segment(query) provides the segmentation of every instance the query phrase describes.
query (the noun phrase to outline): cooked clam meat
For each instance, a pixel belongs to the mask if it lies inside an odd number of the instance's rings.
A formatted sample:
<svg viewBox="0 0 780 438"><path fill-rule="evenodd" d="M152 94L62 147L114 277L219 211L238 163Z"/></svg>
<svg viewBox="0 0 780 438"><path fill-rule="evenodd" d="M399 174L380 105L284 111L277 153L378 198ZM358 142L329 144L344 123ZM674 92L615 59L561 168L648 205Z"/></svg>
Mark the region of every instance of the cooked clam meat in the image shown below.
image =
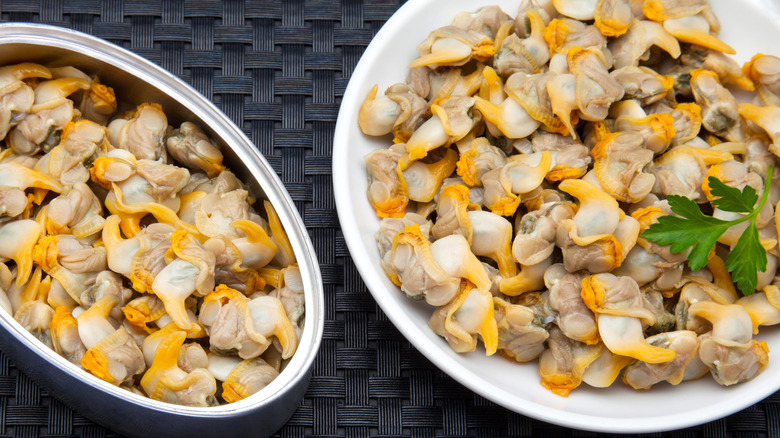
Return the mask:
<svg viewBox="0 0 780 438"><path fill-rule="evenodd" d="M163 107L153 101L134 105L110 86L111 78L94 76L73 66L52 67L31 63L0 66L0 306L28 332L72 363L102 380L145 397L188 406L214 406L250 397L275 379L296 350L305 323L305 289L290 241L272 204L256 197L238 176L226 169L220 144L213 139L208 128L187 120L171 127ZM426 162L402 157L405 151L389 160L377 160L376 205L386 205L388 216L402 215L407 204L436 196L444 179L455 171L459 154L434 145ZM430 104L402 83L376 104L367 101L366 126L389 125L376 133L392 132L405 141L418 129ZM467 134L471 126L471 102L456 96L440 104L440 128L447 136L444 142ZM497 9L464 20L463 29L441 39L463 37L477 49L490 39L484 29L497 29L504 20ZM213 366L207 351L217 351L233 367ZM396 105L389 123L382 107ZM447 41L436 45L435 57L442 54ZM417 137L416 142L426 145L433 139ZM387 236L390 247L395 234Z"/></svg>
<svg viewBox="0 0 780 438"><path fill-rule="evenodd" d="M381 220L376 237L383 272L409 297L434 306L427 325L458 353L498 354L517 363L538 358L542 386L564 396L583 382L603 389L620 381L635 389L678 384L710 374L718 384L729 385L752 379L767 365L767 345L752 336L761 327L780 323L780 294L777 287L780 174L765 182L770 167L780 163L780 56L759 53L742 67L731 55L735 50L717 36L721 26L707 0L522 0L514 18L495 6L458 14L450 25L434 30L419 44L406 81L393 84L382 93L378 83L367 94L356 121L364 134L387 139L388 148L376 148L365 157L369 200ZM706 217L737 222L719 236L707 259L693 267L693 251L650 239L667 216L681 216L675 196L694 201ZM766 269L758 269L755 290L743 291L739 274L730 258L748 227L755 227L759 261L766 255ZM723 190L736 189L749 198L767 189L764 207L747 218L748 208L723 205ZM20 197L16 211L25 209Z"/></svg>

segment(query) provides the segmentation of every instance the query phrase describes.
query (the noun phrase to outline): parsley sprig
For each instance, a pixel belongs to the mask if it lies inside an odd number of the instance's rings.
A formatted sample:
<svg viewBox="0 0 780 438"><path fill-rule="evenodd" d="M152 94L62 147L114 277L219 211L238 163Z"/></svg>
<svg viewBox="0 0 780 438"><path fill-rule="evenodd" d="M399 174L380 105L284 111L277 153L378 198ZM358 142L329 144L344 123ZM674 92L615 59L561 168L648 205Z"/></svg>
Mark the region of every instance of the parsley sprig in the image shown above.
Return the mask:
<svg viewBox="0 0 780 438"><path fill-rule="evenodd" d="M659 217L657 221L645 230L642 237L662 245L670 245L671 253L679 253L693 247L688 256L688 264L691 270L697 271L706 265L711 251L718 239L732 226L749 221L748 225L729 254L725 265L741 292L745 295L754 293L757 283L758 271L765 272L767 265L767 252L760 243L756 220L767 199L772 177L773 167L769 166L760 203L756 190L747 185L741 190L728 186L715 177L710 176L708 180L712 196L717 198L711 201L714 206L724 211L746 214L739 218L728 221L705 215L696 203L687 197L676 195L668 195L667 199L672 211L679 216L667 215Z"/></svg>

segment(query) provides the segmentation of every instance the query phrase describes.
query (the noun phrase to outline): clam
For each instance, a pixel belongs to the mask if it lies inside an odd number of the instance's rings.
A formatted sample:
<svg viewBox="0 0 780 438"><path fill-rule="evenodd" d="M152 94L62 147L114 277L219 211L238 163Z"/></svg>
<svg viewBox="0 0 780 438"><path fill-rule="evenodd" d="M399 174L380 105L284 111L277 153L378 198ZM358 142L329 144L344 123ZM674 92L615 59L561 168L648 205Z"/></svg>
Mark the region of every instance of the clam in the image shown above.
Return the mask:
<svg viewBox="0 0 780 438"><path fill-rule="evenodd" d="M545 274L547 282L551 282L547 304L559 328L569 339L591 345L599 342L600 338L595 315L586 305L581 295L581 287L582 277L578 275L567 272L551 281L549 273Z"/></svg>
<svg viewBox="0 0 780 438"><path fill-rule="evenodd" d="M128 244L124 249L133 252L130 265L129 277L135 290L142 293L152 290L152 285L156 275L168 264L165 257L170 249L170 238L173 232L171 227L166 226L164 227L147 227L136 234L138 237L137 243L139 249L135 250L131 249L136 243Z"/></svg>
<svg viewBox="0 0 780 438"><path fill-rule="evenodd" d="M661 333L647 338L647 342L652 345L672 350L676 352L674 359L668 362L660 363L650 363L642 361L634 362L625 368L623 374L623 382L635 389L647 389L659 382L666 381L673 385L679 384L685 376L687 366L698 356L699 340L694 332L685 330Z"/></svg>
<svg viewBox="0 0 780 438"><path fill-rule="evenodd" d="M117 298L108 294L99 300L91 307L77 317L77 322L79 337L87 350L81 360L81 365L97 377L110 383L117 385L128 382L144 371L145 365L143 355L137 345L128 335L124 328L115 329L107 319L108 314L117 302Z"/></svg>
<svg viewBox="0 0 780 438"><path fill-rule="evenodd" d="M563 220L558 225L556 233L556 243L563 248L564 262L569 270L575 271L586 267L592 272L604 272L620 265L625 253L624 247L614 234L621 220L620 215L621 211L616 200L596 186L583 180L565 180L559 185L560 189L577 197L581 202L579 209L572 219Z"/></svg>
<svg viewBox="0 0 780 438"><path fill-rule="evenodd" d="M261 227L253 222L252 229L247 232L248 238L240 238L232 240L223 236L210 238L203 243L203 248L213 254L215 258L214 271L214 279L215 283L223 284L247 294L263 289L266 285L266 279L260 274L260 270L266 269L267 263L262 267L253 268L244 266L244 256L238 246L248 245L243 250L246 254L246 260L248 264L254 265L265 262L273 258L278 249L275 243L270 239L264 243L258 240L256 244L251 243L257 236L251 233ZM232 223L234 227L241 229L237 222ZM269 251L273 248L266 245L273 243L274 252Z"/></svg>
<svg viewBox="0 0 780 438"><path fill-rule="evenodd" d="M65 306L58 306L51 318L50 326L53 348L60 354L74 364L79 365L86 350L79 336L78 332L77 321L70 310Z"/></svg>
<svg viewBox="0 0 780 438"><path fill-rule="evenodd" d="M703 363L708 366L713 377L717 382L723 385L731 385L743 381L751 379L761 371L768 361L768 348L764 342L752 340L753 325L750 315L743 307L735 304L731 305L718 304L713 302L702 301L690 305L689 313L705 318L712 323L712 332L701 336L701 343L699 355Z"/></svg>
<svg viewBox="0 0 780 438"><path fill-rule="evenodd" d="M551 59L548 45L543 36L546 24L538 10L529 7L526 11L530 32L527 38L522 39L514 33L502 39L500 45L496 51L493 64L497 72L501 75L508 76L516 72L535 73L541 73L544 65Z"/></svg>
<svg viewBox="0 0 780 438"><path fill-rule="evenodd" d="M633 65L637 65L639 60L645 58L648 51L652 46L658 46L674 58L680 57L681 51L679 43L675 37L663 28L663 26L655 22L647 20L639 20L635 18L625 34L610 42L608 46L614 58L614 64L615 68L620 68Z"/></svg>
<svg viewBox="0 0 780 438"><path fill-rule="evenodd" d="M582 381L590 386L598 388L605 388L611 386L625 367L635 360L632 358L615 354L601 344L602 347L599 356L589 364L582 375Z"/></svg>
<svg viewBox="0 0 780 438"><path fill-rule="evenodd" d="M304 276L298 266L291 242L271 202L258 203L238 176L225 169L221 147L202 127L186 120L176 129L168 125L168 117L159 104L147 102L117 116L117 94L97 77L72 66L46 68L38 64L24 63L0 68L0 138L7 141L0 158L0 306L37 339L76 366L109 383L152 399L188 406L214 406L248 397L276 378L296 350L305 329ZM238 367L218 395L205 347L225 353L230 359L257 358L250 367ZM460 129L457 105L441 102L446 129ZM415 130L418 124L401 110L395 133ZM232 350L231 322L245 325L243 344ZM443 171L443 178L454 172L458 155L453 150ZM399 85L395 94L401 106L415 99ZM252 377L261 362L273 372L262 371L264 384ZM438 191L441 180L430 188L413 187L430 193L431 198ZM429 105L418 96L424 110L416 115L420 123ZM110 68L125 80L131 76Z"/></svg>
<svg viewBox="0 0 780 438"><path fill-rule="evenodd" d="M553 4L558 12L563 15L578 20L585 21L594 19L594 15L598 0L553 0Z"/></svg>
<svg viewBox="0 0 780 438"><path fill-rule="evenodd" d="M497 127L503 135L509 138L523 138L528 136L538 128L540 122L532 118L520 104L511 98L505 99L501 104L497 105L479 97L475 97L475 106L481 113L485 119Z"/></svg>
<svg viewBox="0 0 780 438"><path fill-rule="evenodd" d="M720 304L731 304L737 299L736 294L732 291L720 288L713 284L705 281L690 281L683 286L680 292L680 296L677 304L675 310L676 323L677 329L693 330L700 335L704 334L711 330L712 326L708 320L690 312L689 309L695 303L704 301L709 302L714 302Z"/></svg>
<svg viewBox="0 0 780 438"><path fill-rule="evenodd" d="M517 262L526 265L534 265L550 257L555 247L556 227L559 222L566 219L571 219L575 213L571 203L557 202L544 204L538 209L524 214L517 227L517 231L512 244L512 254Z"/></svg>
<svg viewBox="0 0 780 438"><path fill-rule="evenodd" d="M394 236L390 256L390 263L384 267L391 279L409 296L418 299L424 299L431 305L439 306L447 303L457 294L459 287L459 279L449 275L443 268L436 263L431 252L430 243L427 237L421 234L419 225L413 224L406 227Z"/></svg>
<svg viewBox="0 0 780 438"><path fill-rule="evenodd" d="M766 132L772 141L769 150L776 155L780 154L780 106L757 106L750 103L740 103L738 107L739 115L754 123Z"/></svg>
<svg viewBox="0 0 780 438"><path fill-rule="evenodd" d="M469 189L462 185L456 184L444 188L439 196L439 200L436 206L437 219L431 230L432 236L437 239L456 233L463 235L471 243L473 239L473 232L470 219L468 215L468 210L472 205L470 201Z"/></svg>
<svg viewBox="0 0 780 438"><path fill-rule="evenodd" d="M625 66L621 68L613 70L610 74L620 85L625 91L625 97L639 100L644 105L649 105L664 98L674 84L673 79L668 76L664 76L657 73L648 67Z"/></svg>
<svg viewBox="0 0 780 438"><path fill-rule="evenodd" d="M573 74L566 73L556 75L549 80L546 85L550 103L551 111L563 124L572 138L576 138L577 134L574 125L579 121L578 112L579 108L577 100L575 76Z"/></svg>
<svg viewBox="0 0 780 438"><path fill-rule="evenodd" d="M565 56L571 47L590 48L595 48L602 52L607 60L607 64L611 64L611 55L606 48L607 44L607 40L597 27L592 25L587 25L583 22L567 18L556 18L550 22L544 31L544 38L550 48L551 53L557 54ZM552 69L553 60L551 59L550 63Z"/></svg>
<svg viewBox="0 0 780 438"><path fill-rule="evenodd" d="M214 377L206 368L197 368L188 373L178 367L178 356L186 336L185 331L173 331L162 340L156 350L152 364L146 371L141 379L141 386L149 397L154 399L187 406L212 406L216 404L216 382Z"/></svg>
<svg viewBox="0 0 780 438"><path fill-rule="evenodd" d="M102 215L102 206L100 201L90 188L85 183L79 183L66 194L61 195L51 200L46 210L45 227L48 234L72 234L78 238L86 238L102 231L105 220Z"/></svg>
<svg viewBox="0 0 780 438"><path fill-rule="evenodd" d="M30 203L24 190L10 186L0 186L0 218L7 219L18 217L27 211Z"/></svg>
<svg viewBox="0 0 780 438"><path fill-rule="evenodd" d="M393 145L368 154L369 200L380 219L376 239L383 271L409 297L434 306L428 326L456 352L473 352L481 341L487 354L497 353L520 363L538 358L542 386L563 397L583 382L603 389L620 377L633 389L646 389L664 381L674 385L712 373L718 383L731 384L752 378L766 365L767 349L741 331L780 322L776 307L780 192L761 178L770 165L780 164L777 144L780 137L780 62L776 56L757 55L742 68L728 55L734 51L716 36L721 26L706 0L521 0L514 21L495 6L457 15L450 26L435 30L420 46L405 83L392 84L381 97L375 85L361 106L358 123L365 135L393 137ZM708 177L740 190L750 185L757 193L769 184L768 205L756 217L760 243L767 251L767 269L758 273L757 293L741 298L723 259L748 223L739 224L722 234L705 266L693 273L685 263L690 251L678 252L640 236L662 216L673 214L668 197L685 196L719 219L732 220L742 215L720 209ZM282 269L253 266L266 283L265 293L282 295ZM179 219L191 222L193 206L203 199L196 183L185 189ZM732 87L759 94L751 103L738 103ZM217 254L231 254L227 244L205 243ZM240 256L222 257L235 265ZM252 227L240 227L250 238Z"/></svg>
<svg viewBox="0 0 780 438"><path fill-rule="evenodd" d="M585 303L597 316L597 322L600 336L607 348L613 353L634 358L652 364L668 362L676 357L676 351L671 349L652 345L645 339L642 324L651 324L655 322L655 316L641 305L641 293L636 283L629 277L617 277L611 274L597 274L582 280L582 297Z"/></svg>
<svg viewBox="0 0 780 438"><path fill-rule="evenodd" d="M42 233L42 228L37 222L28 219L24 219L0 225L0 238L4 243L0 248L0 258L5 261L12 260L16 263L17 268L15 285L18 287L27 282L32 271L33 265L33 257L36 244Z"/></svg>
<svg viewBox="0 0 780 438"><path fill-rule="evenodd" d="M65 78L53 79L39 83L34 91L35 95L34 103L30 108L28 114L12 129L8 133L6 140L7 144L18 154L31 155L42 149L47 151L57 144L58 134L74 117L74 105L72 100L67 99L67 96L76 91L89 87L89 82L82 78L69 77Z"/></svg>
<svg viewBox="0 0 780 438"><path fill-rule="evenodd" d="M279 300L272 297L262 296L251 300L236 290L221 285L204 298L199 315L199 321L205 328L209 335L211 350L218 353L236 352L243 359L253 358L258 356L271 346L271 337L275 336L283 346L283 357L290 357L295 350L296 334L286 314L283 306Z"/></svg>
<svg viewBox="0 0 780 438"><path fill-rule="evenodd" d="M630 131L610 133L596 145L591 152L594 157L594 168L595 174L599 181L601 188L618 201L635 203L642 200L651 192L656 180L654 175L644 171L651 166L653 155L653 150L643 147L643 143L652 141L647 137L643 138L641 134Z"/></svg>
<svg viewBox="0 0 780 438"><path fill-rule="evenodd" d="M460 96L451 96L443 100L438 104L431 104L431 111L434 115L421 125L419 129L412 134L405 146L409 161L417 160L426 156L428 152L441 146L460 140L470 132L475 122L470 111L475 101L474 97Z"/></svg>
<svg viewBox="0 0 780 438"><path fill-rule="evenodd" d="M711 149L696 148L691 146L679 146L669 150L654 161L652 172L656 177L657 184L652 191L666 195L675 194L685 196L696 201L703 201L705 198L701 188L708 166L725 161L733 157L730 153Z"/></svg>
<svg viewBox="0 0 780 438"><path fill-rule="evenodd" d="M202 270L183 259L177 258L158 271L151 285L151 290L163 303L168 314L180 329L185 330L191 329L193 325L186 310L185 300L197 290L197 280Z"/></svg>
<svg viewBox="0 0 780 438"><path fill-rule="evenodd" d="M18 123L17 116L28 113L34 104L35 96L33 89L22 81L28 78L41 78L48 79L52 77L49 70L41 65L32 63L22 63L18 64L0 67L0 139L4 139L10 129Z"/></svg>
<svg viewBox="0 0 780 438"><path fill-rule="evenodd" d="M710 49L732 54L737 52L730 46L711 34L711 25L703 15L698 14L690 16L663 20L663 28L680 41L686 43L695 44Z"/></svg>
<svg viewBox="0 0 780 438"><path fill-rule="evenodd" d="M756 54L749 62L744 65L743 70L746 77L755 85L755 89L762 102L766 105L780 106L780 58L772 55Z"/></svg>
<svg viewBox="0 0 780 438"><path fill-rule="evenodd" d="M84 91L79 109L85 119L92 121L100 125L106 125L117 109L117 101L114 89L101 83L97 77L94 79L90 79L90 88Z"/></svg>
<svg viewBox="0 0 780 438"><path fill-rule="evenodd" d="M90 178L90 172L85 163L89 160L96 158L98 151L107 151L110 147L105 140L105 128L87 120L81 120L74 123L70 123L64 127L60 139L60 143L38 161L34 168L56 179L66 186L73 186L79 183L87 183Z"/></svg>
<svg viewBox="0 0 780 438"><path fill-rule="evenodd" d="M631 24L633 16L630 4L630 0L599 0L595 7L594 14L595 25L605 37L617 37L625 33Z"/></svg>
<svg viewBox="0 0 780 438"><path fill-rule="evenodd" d="M603 347L596 345L589 345L568 339L558 327L553 327L549 330L548 347L539 358L539 371L542 385L554 393L563 396L567 396L569 392L580 385L586 368L597 359Z"/></svg>
<svg viewBox="0 0 780 438"><path fill-rule="evenodd" d="M750 72L750 67L746 70L741 67L733 58L720 51L705 48L695 45L690 45L686 49L681 57L682 64L690 69L701 68L715 72L723 84L731 84L748 91L756 90Z"/></svg>
<svg viewBox="0 0 780 438"><path fill-rule="evenodd" d="M246 236L237 238L230 241L239 253L241 259L240 266L247 269L255 269L263 267L269 264L273 259L279 249L278 245L275 243L265 228L259 224L250 220L242 219L231 222L229 226L243 231Z"/></svg>
<svg viewBox="0 0 780 438"><path fill-rule="evenodd" d="M279 288L271 295L279 300L282 304L285 310L287 317L297 330L302 327L304 314L305 313L304 292L300 269L297 266L293 265L285 269L283 275L283 286Z"/></svg>
<svg viewBox="0 0 780 438"><path fill-rule="evenodd" d="M379 149L365 157L366 165L369 170L369 182L368 197L380 217L397 217L402 216L408 202L408 191L406 183L398 166L403 155L396 151Z"/></svg>
<svg viewBox="0 0 780 438"><path fill-rule="evenodd" d="M52 318L55 312L50 306L41 300L33 300L23 303L14 314L14 319L27 331L49 348L53 348L52 334L50 328Z"/></svg>
<svg viewBox="0 0 780 438"><path fill-rule="evenodd" d="M482 33L463 29L452 24L438 29L430 33L428 38L417 46L417 50L420 56L410 64L410 68L428 66L435 69L439 66L457 66L462 65L472 59L484 61L493 55L496 50L490 37Z"/></svg>
<svg viewBox="0 0 780 438"><path fill-rule="evenodd" d="M440 307L434 312L429 321L429 326L438 334L446 339L455 352L467 352L475 350L477 343L477 334L482 339L488 356L496 352L498 344L498 330L496 321L494 317L493 299L489 291L481 291L468 282L464 282L457 298L447 305Z"/></svg>
<svg viewBox="0 0 780 438"><path fill-rule="evenodd" d="M212 237L224 236L230 238L236 238L241 237L241 232L229 224L237 221L250 219L249 208L247 201L248 193L245 189L237 189L223 194L212 193L205 196L201 199L200 207L195 213L195 217L196 235L201 234L205 236Z"/></svg>
<svg viewBox="0 0 780 438"><path fill-rule="evenodd" d="M466 184L472 187L477 186L481 186L481 180L485 173L491 170L502 167L506 162L506 155L502 150L490 144L486 138L480 137L472 141L469 149L461 153L456 166L458 174Z"/></svg>
<svg viewBox="0 0 780 438"><path fill-rule="evenodd" d="M429 108L428 102L405 84L397 84L390 87L382 98L376 98L377 86L373 86L360 110L360 127L365 134L377 136L392 133L398 142L406 142L423 121L423 117ZM454 77L460 77L457 73ZM428 95L427 91L424 96Z"/></svg>
<svg viewBox="0 0 780 438"><path fill-rule="evenodd" d="M520 269L517 275L501 279L499 283L499 291L508 296L516 296L524 294L528 292L538 291L544 289L544 274L546 270L552 263L552 259L548 258L538 263L530 265L520 264Z"/></svg>
<svg viewBox="0 0 780 438"><path fill-rule="evenodd" d="M125 316L125 320L131 324L150 333L155 330L154 323L166 314L165 306L161 300L154 294L146 294L131 300L121 309Z"/></svg>
<svg viewBox="0 0 780 438"><path fill-rule="evenodd" d="M568 127L553 112L551 101L547 85L549 81L556 76L551 72L529 75L518 71L508 78L506 82L506 91L508 95L518 101L528 113L532 117L542 123L550 132L560 132L569 133Z"/></svg>
<svg viewBox="0 0 780 438"><path fill-rule="evenodd" d="M222 382L222 397L231 402L241 400L262 389L278 376L279 372L260 357L242 360L231 357L227 357L209 354L208 359L208 369L211 374Z"/></svg>
<svg viewBox="0 0 780 438"><path fill-rule="evenodd" d="M42 172L32 169L13 161L0 163L0 184L24 190L30 188L36 188L61 193L64 189L61 183L55 179Z"/></svg>
<svg viewBox="0 0 780 438"><path fill-rule="evenodd" d="M184 122L166 141L166 149L169 155L190 169L198 169L203 171L210 177L214 177L226 168L222 163L223 156L219 149L205 134L198 126L190 122Z"/></svg>
<svg viewBox="0 0 780 438"><path fill-rule="evenodd" d="M536 358L544 351L544 342L549 336L547 330L541 326L540 321L535 312L529 307L517 304L513 304L503 299L493 297L494 313L497 326L498 340L497 347L501 355L518 362L527 362Z"/></svg>
<svg viewBox="0 0 780 438"><path fill-rule="evenodd" d="M585 174L591 161L587 147L576 139L556 133L551 133L537 132L532 139L532 148L534 152L538 152L549 151L554 159L554 163L550 170L546 174L545 179L549 182L554 182L572 178L578 178Z"/></svg>
<svg viewBox="0 0 780 438"><path fill-rule="evenodd" d="M667 113L662 114L652 114L642 118L634 118L621 116L616 119L614 128L618 131L625 131L636 132L644 137L643 145L645 149L652 151L655 155L663 153L671 144L674 139L676 134L673 115Z"/></svg>
<svg viewBox="0 0 780 438"><path fill-rule="evenodd" d="M694 139L700 131L701 127L701 107L694 103L679 103L673 110L671 114L674 119L674 136L672 140L672 144L679 145L684 144L689 141Z"/></svg>
<svg viewBox="0 0 780 438"><path fill-rule="evenodd" d="M107 130L109 141L115 147L129 151L138 159L165 160L166 156L166 151L163 138L168 126L167 118L158 104L143 104L138 107L130 119L119 118L115 119L108 125Z"/></svg>
<svg viewBox="0 0 780 438"><path fill-rule="evenodd" d="M763 291L755 293L751 295L739 298L735 303L745 308L753 320L754 332L758 331L758 326L773 325L780 323L780 302L778 302L780 291L776 285L771 284L764 287Z"/></svg>
<svg viewBox="0 0 780 438"><path fill-rule="evenodd" d="M374 85L366 97L365 101L361 107L359 123L364 134L368 135L379 136L389 134L392 130L401 108L396 102L386 97L376 98L378 86Z"/></svg>
<svg viewBox="0 0 780 438"><path fill-rule="evenodd" d="M494 38L501 25L510 20L510 18L499 6L493 6L484 6L472 12L467 11L463 11L457 14L453 20L452 24L458 27L471 31L479 32Z"/></svg>
<svg viewBox="0 0 780 438"><path fill-rule="evenodd" d="M124 314L122 308L130 299L132 295L132 291L128 288L124 287L121 276L109 270L104 270L96 275L93 282L78 296L78 302L82 308L88 309L104 296L111 295L117 297L117 302L108 315L118 324L124 319Z"/></svg>
<svg viewBox="0 0 780 438"><path fill-rule="evenodd" d="M574 48L569 49L567 57L569 68L575 79L575 87L576 99L581 118L591 121L598 121L606 118L610 104L621 99L624 94L624 90L616 80L610 76L604 59L600 52L592 48L586 49Z"/></svg>
<svg viewBox="0 0 780 438"><path fill-rule="evenodd" d="M80 302L80 297L85 285L93 282L96 276L107 268L107 254L104 247L85 244L69 234L62 234L42 237L36 245L31 259L36 263L47 273L61 284L67 292L76 302Z"/></svg>
<svg viewBox="0 0 780 438"><path fill-rule="evenodd" d="M430 239L432 223L425 218L415 213L408 213L400 218L385 218L380 221L380 227L376 234L376 238L382 261L381 262L383 269L391 279L395 278L395 270L392 266L392 260L391 258L394 238L399 232L403 232L407 226L417 224L420 230L421 235L427 239ZM398 283L397 278L393 281Z"/></svg>
<svg viewBox="0 0 780 438"><path fill-rule="evenodd" d="M736 140L742 139L738 131L740 119L736 99L728 90L721 85L717 74L708 70L696 69L691 72L691 88L697 104L702 107L702 123L705 128L717 135Z"/></svg>
<svg viewBox="0 0 780 438"><path fill-rule="evenodd" d="M422 202L430 202L434 197L444 179L454 172L458 158L458 154L452 149L447 149L442 158L435 162L428 164L419 161L415 161L402 171L403 178L406 183L409 199L413 201Z"/></svg>
<svg viewBox="0 0 780 438"><path fill-rule="evenodd" d="M512 226L508 220L493 213L479 210L467 212L472 231L472 238L470 244L471 251L474 255L488 257L497 263L501 276L510 277L516 275L517 269L512 253Z"/></svg>
<svg viewBox="0 0 780 438"><path fill-rule="evenodd" d="M471 247L464 237L458 234L453 234L437 240L430 244L430 253L435 263L449 276L453 278L459 278L468 280L476 286L480 291L489 291L491 283L484 267L475 254L471 251Z"/></svg>

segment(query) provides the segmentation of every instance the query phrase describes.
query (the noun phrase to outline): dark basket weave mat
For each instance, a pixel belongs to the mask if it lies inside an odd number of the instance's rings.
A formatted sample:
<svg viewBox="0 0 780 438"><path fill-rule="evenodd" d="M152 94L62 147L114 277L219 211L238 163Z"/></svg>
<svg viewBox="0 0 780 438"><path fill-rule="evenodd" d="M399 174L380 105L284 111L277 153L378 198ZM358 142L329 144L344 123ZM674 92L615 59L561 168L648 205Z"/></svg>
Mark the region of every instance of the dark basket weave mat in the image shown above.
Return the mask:
<svg viewBox="0 0 780 438"><path fill-rule="evenodd" d="M331 163L332 138L340 100L350 75L371 38L400 5L401 0L285 1L269 2L156 0L136 1L108 0L0 0L1 21L37 22L63 26L98 36L136 52L184 79L220 107L249 136L279 174L300 211L315 246L321 266L325 290L326 316L324 337L309 390L291 420L274 436L285 437L499 437L590 436L594 434L554 426L512 412L474 394L438 370L403 338L377 306L353 264L340 231L332 192ZM101 437L117 435L74 412L34 384L0 353L0 435L24 437ZM780 392L748 409L713 423L669 433L673 436L696 437L780 437Z"/></svg>

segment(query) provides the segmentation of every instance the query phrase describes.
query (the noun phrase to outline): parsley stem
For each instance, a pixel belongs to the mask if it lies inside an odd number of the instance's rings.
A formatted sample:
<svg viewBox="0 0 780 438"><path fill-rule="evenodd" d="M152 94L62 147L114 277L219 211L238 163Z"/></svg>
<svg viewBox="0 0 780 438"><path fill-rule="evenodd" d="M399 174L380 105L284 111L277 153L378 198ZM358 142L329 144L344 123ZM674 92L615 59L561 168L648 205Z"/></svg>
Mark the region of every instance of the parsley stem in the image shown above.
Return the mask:
<svg viewBox="0 0 780 438"><path fill-rule="evenodd" d="M771 180L773 172L773 166L769 164L768 168L767 177L763 190L762 195L757 207L753 209L750 213L746 214L746 215L736 219L728 221L732 226L736 225L749 220L754 224L757 217L760 212L765 204L768 198L768 193L771 186Z"/></svg>
<svg viewBox="0 0 780 438"><path fill-rule="evenodd" d="M762 209L767 200L770 187L771 187L771 183L773 171L773 166L769 164L767 173L767 177L764 184L764 188L761 199L758 206L754 211L749 214L756 216Z"/></svg>

